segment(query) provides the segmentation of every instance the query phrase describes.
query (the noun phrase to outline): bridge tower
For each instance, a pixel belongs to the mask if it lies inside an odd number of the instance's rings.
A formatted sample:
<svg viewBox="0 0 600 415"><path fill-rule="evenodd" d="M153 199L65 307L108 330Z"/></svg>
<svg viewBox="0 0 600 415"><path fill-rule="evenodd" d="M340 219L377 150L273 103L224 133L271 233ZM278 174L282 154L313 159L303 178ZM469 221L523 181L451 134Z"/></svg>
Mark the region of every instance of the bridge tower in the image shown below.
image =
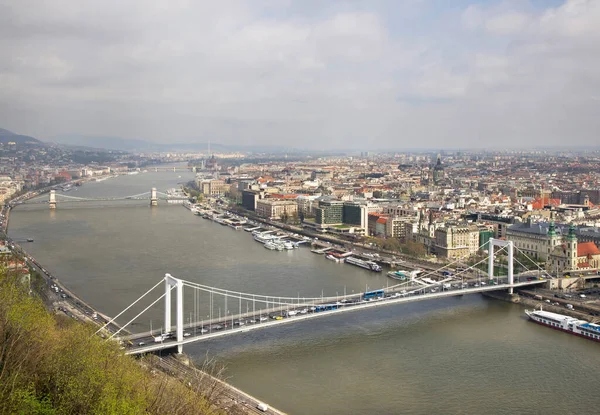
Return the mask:
<svg viewBox="0 0 600 415"><path fill-rule="evenodd" d="M514 270L513 263L513 253L514 248L513 241L507 241L498 239L490 238L489 243L488 250L489 254L488 261L488 275L491 279L494 275L494 247L496 246L503 247L507 247L508 259L507 263L508 271L508 284L512 286L509 289L509 293L513 294L514 275L513 270Z"/></svg>
<svg viewBox="0 0 600 415"><path fill-rule="evenodd" d="M55 190L51 190L49 196L49 208L52 209L56 209L57 202L56 199L56 194Z"/></svg>
<svg viewBox="0 0 600 415"><path fill-rule="evenodd" d="M166 334L171 331L171 290L174 286L176 290L176 338L177 342L181 342L183 339L183 280L172 277L171 275L167 273L164 278L165 282L165 320L164 325ZM183 346L181 344L177 346L179 355L180 353L181 355Z"/></svg>
<svg viewBox="0 0 600 415"><path fill-rule="evenodd" d="M150 205L151 206L156 206L158 205L157 190L157 189L153 187L151 190Z"/></svg>
<svg viewBox="0 0 600 415"><path fill-rule="evenodd" d="M173 168L173 172L176 172L176 168L174 166Z"/></svg>

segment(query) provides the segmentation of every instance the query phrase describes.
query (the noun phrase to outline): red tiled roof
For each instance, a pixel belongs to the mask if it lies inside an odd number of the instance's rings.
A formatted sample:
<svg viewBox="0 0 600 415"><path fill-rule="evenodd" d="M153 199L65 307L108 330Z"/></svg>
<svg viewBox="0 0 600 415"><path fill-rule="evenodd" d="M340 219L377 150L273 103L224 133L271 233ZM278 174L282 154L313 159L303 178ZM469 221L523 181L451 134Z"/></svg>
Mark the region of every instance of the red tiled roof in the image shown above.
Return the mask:
<svg viewBox="0 0 600 415"><path fill-rule="evenodd" d="M579 257L591 255L600 255L600 251L594 242L584 242L582 243L578 243L577 250L577 256Z"/></svg>
<svg viewBox="0 0 600 415"><path fill-rule="evenodd" d="M591 267L589 263L588 262L584 262L582 263L578 263L578 268L589 268Z"/></svg>
<svg viewBox="0 0 600 415"><path fill-rule="evenodd" d="M547 198L536 198L535 200L532 204L532 208L536 210L540 210L544 208L547 205L556 206L560 205L561 201L560 199L555 199L549 198L545 197Z"/></svg>
<svg viewBox="0 0 600 415"><path fill-rule="evenodd" d="M383 217L380 217L377 221L377 223L384 224L388 223L387 222L387 218Z"/></svg>

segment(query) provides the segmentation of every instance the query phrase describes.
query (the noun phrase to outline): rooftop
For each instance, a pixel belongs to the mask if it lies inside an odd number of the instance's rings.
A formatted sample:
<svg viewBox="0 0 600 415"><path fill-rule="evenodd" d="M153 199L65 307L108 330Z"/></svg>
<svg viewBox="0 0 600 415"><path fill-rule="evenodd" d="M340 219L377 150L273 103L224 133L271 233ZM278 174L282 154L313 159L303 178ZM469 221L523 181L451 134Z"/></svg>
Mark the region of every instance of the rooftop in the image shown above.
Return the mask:
<svg viewBox="0 0 600 415"><path fill-rule="evenodd" d="M578 243L577 250L577 256L579 257L591 255L600 255L600 251L594 242L584 242L582 243Z"/></svg>

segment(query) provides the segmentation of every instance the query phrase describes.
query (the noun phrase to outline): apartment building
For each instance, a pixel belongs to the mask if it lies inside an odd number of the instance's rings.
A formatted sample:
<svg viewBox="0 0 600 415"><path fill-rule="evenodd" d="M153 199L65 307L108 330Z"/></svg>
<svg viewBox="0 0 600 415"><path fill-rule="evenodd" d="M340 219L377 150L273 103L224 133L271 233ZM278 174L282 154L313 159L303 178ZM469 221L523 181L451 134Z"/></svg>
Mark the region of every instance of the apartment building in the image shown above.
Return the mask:
<svg viewBox="0 0 600 415"><path fill-rule="evenodd" d="M298 210L298 206L295 200L284 200L266 199L256 200L256 215L273 220L278 220L285 216L291 217L297 214Z"/></svg>
<svg viewBox="0 0 600 415"><path fill-rule="evenodd" d="M479 228L474 225L447 225L435 230L435 236L434 251L438 256L446 258L457 258L466 257L479 251Z"/></svg>

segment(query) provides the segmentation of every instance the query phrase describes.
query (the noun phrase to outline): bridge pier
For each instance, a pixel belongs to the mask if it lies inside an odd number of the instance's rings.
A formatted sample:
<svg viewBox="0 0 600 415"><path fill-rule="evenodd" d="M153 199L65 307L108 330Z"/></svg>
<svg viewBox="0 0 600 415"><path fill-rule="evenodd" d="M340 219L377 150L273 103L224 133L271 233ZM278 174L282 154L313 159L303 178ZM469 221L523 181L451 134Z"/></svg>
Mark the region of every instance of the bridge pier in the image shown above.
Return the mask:
<svg viewBox="0 0 600 415"><path fill-rule="evenodd" d="M150 205L151 206L156 206L158 205L157 190L157 189L153 187L151 190Z"/></svg>
<svg viewBox="0 0 600 415"><path fill-rule="evenodd" d="M490 237L488 251L489 251L488 264L488 274L489 278L493 278L494 274L494 261L495 257L494 252L494 246L507 247L508 259L508 265L507 263L508 271L508 284L510 285L509 292L512 296L513 293L514 277L513 251L514 249L513 241L508 241L491 238Z"/></svg>
<svg viewBox="0 0 600 415"><path fill-rule="evenodd" d="M56 209L57 202L56 199L56 191L54 190L50 190L49 199L49 208L52 209Z"/></svg>

